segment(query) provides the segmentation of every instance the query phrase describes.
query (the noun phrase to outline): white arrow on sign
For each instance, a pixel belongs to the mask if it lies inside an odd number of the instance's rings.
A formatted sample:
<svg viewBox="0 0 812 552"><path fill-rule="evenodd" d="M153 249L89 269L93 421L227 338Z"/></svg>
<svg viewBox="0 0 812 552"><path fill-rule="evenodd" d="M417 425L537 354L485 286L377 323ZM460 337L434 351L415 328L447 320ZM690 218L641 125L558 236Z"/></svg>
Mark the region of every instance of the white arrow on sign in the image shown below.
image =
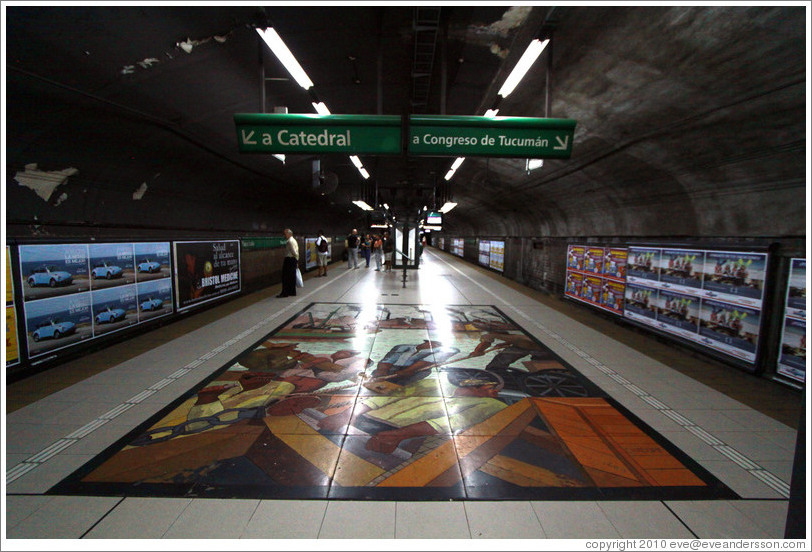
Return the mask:
<svg viewBox="0 0 812 552"><path fill-rule="evenodd" d="M554 146L553 150L565 150L568 148L568 144L569 136L565 136L565 138L563 142L559 136L555 136L556 141L558 142L559 146Z"/></svg>
<svg viewBox="0 0 812 552"><path fill-rule="evenodd" d="M242 140L244 144L249 145L253 145L257 144L257 142L251 140L253 136L255 131L251 130L246 136L246 130L241 130Z"/></svg>

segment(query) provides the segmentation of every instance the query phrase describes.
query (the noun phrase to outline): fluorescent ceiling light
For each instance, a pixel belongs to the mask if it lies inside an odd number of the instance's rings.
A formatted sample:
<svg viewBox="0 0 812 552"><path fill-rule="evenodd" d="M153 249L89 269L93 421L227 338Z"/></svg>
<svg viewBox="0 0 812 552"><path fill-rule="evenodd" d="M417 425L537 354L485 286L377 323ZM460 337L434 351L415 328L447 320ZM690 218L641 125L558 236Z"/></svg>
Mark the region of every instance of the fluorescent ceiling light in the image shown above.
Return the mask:
<svg viewBox="0 0 812 552"><path fill-rule="evenodd" d="M371 223L370 228L381 228L385 229L389 227L388 226L384 224L372 224Z"/></svg>
<svg viewBox="0 0 812 552"><path fill-rule="evenodd" d="M358 156L350 156L350 159L355 166L359 169L363 168L363 165L360 160Z"/></svg>
<svg viewBox="0 0 812 552"><path fill-rule="evenodd" d="M372 211L373 209L372 207L368 205L365 201L361 200L360 200L353 201L354 204L366 211Z"/></svg>
<svg viewBox="0 0 812 552"><path fill-rule="evenodd" d="M504 98L508 96L515 88L522 79L549 42L549 39L544 40L543 42L538 39L534 39L530 44L500 89L498 94Z"/></svg>
<svg viewBox="0 0 812 552"><path fill-rule="evenodd" d="M449 180L452 178L455 172L455 170L454 169L450 169L446 174L444 177L444 179L448 181Z"/></svg>
<svg viewBox="0 0 812 552"><path fill-rule="evenodd" d="M324 102L320 102L318 103L312 102L312 104L315 110L321 115L330 115L331 113L329 109L327 107Z"/></svg>
<svg viewBox="0 0 812 552"><path fill-rule="evenodd" d="M485 112L484 117L487 117L492 118L496 116L499 110L497 109L490 109Z"/></svg>
<svg viewBox="0 0 812 552"><path fill-rule="evenodd" d="M543 166L543 159L528 159L527 164L527 171L534 170Z"/></svg>
<svg viewBox="0 0 812 552"><path fill-rule="evenodd" d="M451 202L446 202L440 209L441 214L442 213L446 213L453 209L453 208L457 206L457 203Z"/></svg>
<svg viewBox="0 0 812 552"><path fill-rule="evenodd" d="M388 204L386 202L385 204L384 202L383 207L388 210L389 208Z"/></svg>
<svg viewBox="0 0 812 552"><path fill-rule="evenodd" d="M283 154L273 154L273 156L279 160L284 164L285 162L285 155Z"/></svg>
<svg viewBox="0 0 812 552"><path fill-rule="evenodd" d="M450 169L456 171L461 165L464 162L465 158L463 157L458 157L452 165Z"/></svg>
<svg viewBox="0 0 812 552"><path fill-rule="evenodd" d="M359 170L364 179L368 179L370 176L366 169L362 167Z"/></svg>
<svg viewBox="0 0 812 552"><path fill-rule="evenodd" d="M272 27L263 30L258 28L256 30L279 60L285 67L300 86L306 90L312 87L313 83L309 78L298 62L277 33Z"/></svg>

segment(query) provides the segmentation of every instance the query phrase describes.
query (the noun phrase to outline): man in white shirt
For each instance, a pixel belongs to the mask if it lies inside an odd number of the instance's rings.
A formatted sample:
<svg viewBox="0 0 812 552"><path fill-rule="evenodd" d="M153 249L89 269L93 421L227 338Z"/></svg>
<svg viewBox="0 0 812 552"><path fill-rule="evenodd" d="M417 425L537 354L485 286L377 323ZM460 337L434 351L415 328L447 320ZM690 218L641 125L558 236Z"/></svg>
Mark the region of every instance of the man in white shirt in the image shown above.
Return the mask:
<svg viewBox="0 0 812 552"><path fill-rule="evenodd" d="M286 228L283 232L286 239L286 254L283 262L282 275L282 290L278 297L296 296L296 270L298 265L299 255L299 250L297 241L293 237L292 229Z"/></svg>

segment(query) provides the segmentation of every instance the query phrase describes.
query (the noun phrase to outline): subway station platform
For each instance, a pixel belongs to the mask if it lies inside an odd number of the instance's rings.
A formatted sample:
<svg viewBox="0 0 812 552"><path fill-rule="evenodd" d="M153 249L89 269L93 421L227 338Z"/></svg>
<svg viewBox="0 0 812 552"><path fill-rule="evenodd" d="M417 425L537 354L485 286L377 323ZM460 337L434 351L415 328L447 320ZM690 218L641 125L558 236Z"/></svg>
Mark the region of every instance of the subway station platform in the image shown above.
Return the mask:
<svg viewBox="0 0 812 552"><path fill-rule="evenodd" d="M300 538L562 539L627 538L783 538L786 521L797 426L804 404L800 393L663 344L651 336L614 323L583 308L528 289L443 252L426 249L420 270L410 271L404 288L400 270L387 273L333 263L326 278L307 277L296 297L276 298L280 286L249 294L6 387L6 538L12 539L65 538Z"/></svg>

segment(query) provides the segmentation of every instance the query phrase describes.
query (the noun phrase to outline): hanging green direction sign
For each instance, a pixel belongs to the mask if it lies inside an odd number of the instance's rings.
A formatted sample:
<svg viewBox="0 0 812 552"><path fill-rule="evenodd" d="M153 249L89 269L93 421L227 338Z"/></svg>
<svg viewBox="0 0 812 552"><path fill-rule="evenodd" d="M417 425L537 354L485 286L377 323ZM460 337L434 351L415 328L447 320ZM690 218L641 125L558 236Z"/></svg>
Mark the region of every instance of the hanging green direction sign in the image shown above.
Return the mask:
<svg viewBox="0 0 812 552"><path fill-rule="evenodd" d="M410 133L407 153L417 155L510 157L537 158L567 158L571 157L573 137L576 121L567 119L496 117L411 116L410 121Z"/></svg>
<svg viewBox="0 0 812 552"><path fill-rule="evenodd" d="M399 154L401 150L401 118L396 116L329 115L288 114L235 114L239 151L243 153L279 153L283 154L308 153L345 153L350 155L367 154Z"/></svg>

